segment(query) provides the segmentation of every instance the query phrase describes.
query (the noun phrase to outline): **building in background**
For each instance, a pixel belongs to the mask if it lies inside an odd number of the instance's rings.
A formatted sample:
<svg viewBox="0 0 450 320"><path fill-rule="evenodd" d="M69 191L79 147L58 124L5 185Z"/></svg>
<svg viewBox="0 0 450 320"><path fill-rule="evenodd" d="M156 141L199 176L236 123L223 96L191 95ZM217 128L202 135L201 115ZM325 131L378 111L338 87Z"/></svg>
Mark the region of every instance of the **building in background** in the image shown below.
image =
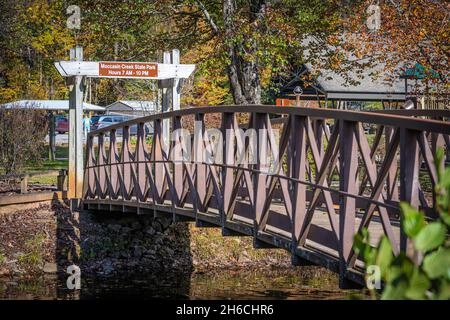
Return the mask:
<svg viewBox="0 0 450 320"><path fill-rule="evenodd" d="M296 96L294 91L297 86L301 88L300 107L324 107L353 110L360 110L373 107L374 103L378 103L385 109L408 108L409 104L404 102L411 102L411 107L421 109L448 109L448 92L437 94L422 81L425 77L420 65L410 68L388 81L388 75L384 70L382 65L357 73L349 70L348 77L357 81L351 84L340 75L331 70L322 69L316 70L311 64L306 64L294 69L289 78L279 79L279 95L275 102L277 106L297 106ZM319 76L312 76L319 70ZM379 77L373 77L374 73Z"/></svg>
<svg viewBox="0 0 450 320"><path fill-rule="evenodd" d="M1 106L7 109L18 109L23 108L40 110L55 111L69 111L69 100L20 100L18 101L12 102L4 104ZM85 102L83 102L83 111L91 111L96 113L103 112L106 108L96 105Z"/></svg>
<svg viewBox="0 0 450 320"><path fill-rule="evenodd" d="M138 117L147 116L156 113L156 105L154 101L123 100L119 100L105 107L105 113L108 115L126 115L132 117Z"/></svg>

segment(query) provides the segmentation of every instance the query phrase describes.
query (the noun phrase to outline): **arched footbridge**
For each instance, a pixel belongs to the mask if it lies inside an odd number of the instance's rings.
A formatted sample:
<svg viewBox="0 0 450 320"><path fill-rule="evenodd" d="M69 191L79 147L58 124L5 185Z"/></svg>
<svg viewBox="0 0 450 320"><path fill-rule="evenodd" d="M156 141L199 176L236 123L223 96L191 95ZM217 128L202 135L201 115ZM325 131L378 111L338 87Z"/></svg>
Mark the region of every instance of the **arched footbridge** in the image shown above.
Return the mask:
<svg viewBox="0 0 450 320"><path fill-rule="evenodd" d="M349 280L362 283L364 266L352 250L354 234L366 226L370 230L374 245L383 234L391 241L395 253L409 250L409 241L400 230L401 218L398 201L406 201L422 209L430 220L435 219L433 187L437 178L434 151L443 146L449 160L450 110L396 110L377 112L363 112L329 109L262 106L222 106L191 108L143 117L90 132L87 140L84 184L82 204L85 210L108 212L128 212L171 217L175 221L195 221L198 227L219 227L224 236L253 236L255 248L280 248L290 251L293 264L315 264L324 266L339 273L341 287Z"/></svg>

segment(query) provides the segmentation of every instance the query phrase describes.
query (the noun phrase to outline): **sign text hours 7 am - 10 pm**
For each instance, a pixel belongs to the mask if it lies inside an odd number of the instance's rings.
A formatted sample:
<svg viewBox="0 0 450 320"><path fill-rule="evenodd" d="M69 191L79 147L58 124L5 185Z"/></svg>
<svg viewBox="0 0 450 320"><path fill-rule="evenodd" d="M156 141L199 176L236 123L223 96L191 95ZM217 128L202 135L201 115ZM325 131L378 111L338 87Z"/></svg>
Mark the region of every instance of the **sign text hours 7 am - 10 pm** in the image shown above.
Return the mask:
<svg viewBox="0 0 450 320"><path fill-rule="evenodd" d="M106 77L140 77L138 78L147 77L158 77L158 63L136 62L99 62L99 76Z"/></svg>

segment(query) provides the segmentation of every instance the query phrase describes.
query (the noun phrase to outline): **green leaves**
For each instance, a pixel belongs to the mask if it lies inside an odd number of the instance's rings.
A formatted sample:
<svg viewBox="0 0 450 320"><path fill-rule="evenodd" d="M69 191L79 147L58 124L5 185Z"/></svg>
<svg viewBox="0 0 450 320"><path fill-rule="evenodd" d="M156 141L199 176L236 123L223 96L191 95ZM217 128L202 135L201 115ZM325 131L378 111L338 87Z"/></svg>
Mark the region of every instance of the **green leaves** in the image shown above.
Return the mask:
<svg viewBox="0 0 450 320"><path fill-rule="evenodd" d="M427 299L427 292L431 285L431 283L424 273L417 268L411 268L410 262L406 260L400 259L401 260L396 262L403 262L402 266L398 266L393 269L397 271L397 276L392 278L387 284L380 299L387 300L419 299Z"/></svg>
<svg viewBox="0 0 450 320"><path fill-rule="evenodd" d="M450 298L450 280L446 279L441 279L439 282L438 288L437 291L433 297L433 299L444 300L449 300Z"/></svg>
<svg viewBox="0 0 450 320"><path fill-rule="evenodd" d="M442 245L445 240L447 229L445 225L440 222L434 222L427 225L425 221L424 214L413 208L408 203L402 202L400 205L402 210L403 220L402 228L406 235L414 240L416 249L423 252L428 252Z"/></svg>
<svg viewBox="0 0 450 320"><path fill-rule="evenodd" d="M406 277L401 277L403 278L399 278L396 282L390 283L387 284L382 294L381 299L384 300L400 300L404 299L404 294L408 287L408 283Z"/></svg>
<svg viewBox="0 0 450 320"><path fill-rule="evenodd" d="M441 218L447 226L450 226L450 213L446 212L441 212L440 214Z"/></svg>
<svg viewBox="0 0 450 320"><path fill-rule="evenodd" d="M405 297L409 299L419 300L420 299L425 299L426 297L426 293L429 288L431 284L431 283L425 274L417 268L415 268L412 276L409 282L409 286L407 290L405 292Z"/></svg>
<svg viewBox="0 0 450 320"><path fill-rule="evenodd" d="M383 277L389 269L394 257L392 251L392 247L390 242L388 238L387 237L383 237L380 241L376 261L376 266L377 264L380 268L381 274Z"/></svg>
<svg viewBox="0 0 450 320"><path fill-rule="evenodd" d="M436 201L437 208L441 218L444 223L448 226L450 226L450 168L447 168L444 170L442 165L444 157L444 151L442 148L438 148L435 160L435 165L437 169L438 178L438 182L435 187L435 192L437 196Z"/></svg>
<svg viewBox="0 0 450 320"><path fill-rule="evenodd" d="M423 214L412 207L406 202L402 202L400 205L403 215L403 230L409 237L414 238L421 230L425 225L425 220Z"/></svg>
<svg viewBox="0 0 450 320"><path fill-rule="evenodd" d="M374 265L376 264L377 256L377 249L370 246L370 238L368 230L365 228L361 230L361 233L356 234L354 240L354 249L357 255L360 255L363 259L365 261L366 265Z"/></svg>
<svg viewBox="0 0 450 320"><path fill-rule="evenodd" d="M446 235L446 229L445 225L439 222L434 222L427 225L419 232L415 238L415 243L416 249L423 252L427 252L432 250L442 245L445 239Z"/></svg>
<svg viewBox="0 0 450 320"><path fill-rule="evenodd" d="M403 201L400 205L402 212L402 229L407 236L414 241L415 254L424 255L420 265L404 252L400 252L397 256L393 257L391 243L385 235L381 240L377 248L371 247L369 243L370 235L366 228L355 236L354 249L364 261L366 266L375 264L380 268L380 272L385 284L381 299L393 300L404 299L437 299L446 300L450 299L450 252L448 236L450 223L450 168L442 170L443 151L439 151L436 157L436 166L438 170L438 181L436 185L436 209L440 216L438 220L427 224L424 214Z"/></svg>
<svg viewBox="0 0 450 320"><path fill-rule="evenodd" d="M429 277L431 279L435 279L439 277L445 277L450 280L450 248L439 248L438 250L426 256L423 261L423 269Z"/></svg>

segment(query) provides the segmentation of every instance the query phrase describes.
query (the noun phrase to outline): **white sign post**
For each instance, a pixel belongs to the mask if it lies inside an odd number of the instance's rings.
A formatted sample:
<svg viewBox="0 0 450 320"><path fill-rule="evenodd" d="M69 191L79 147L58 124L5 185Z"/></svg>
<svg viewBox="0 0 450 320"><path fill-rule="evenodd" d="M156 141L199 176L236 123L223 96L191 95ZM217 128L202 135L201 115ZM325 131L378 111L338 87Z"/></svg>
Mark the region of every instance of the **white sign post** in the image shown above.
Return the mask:
<svg viewBox="0 0 450 320"><path fill-rule="evenodd" d="M83 145L82 141L83 127L83 108L84 84L85 77L82 75L76 75L69 78L68 82L70 90L69 107L69 172L68 199L78 199L82 197L83 177ZM77 63L81 62L83 59L83 51L82 47L78 46L70 51L70 59Z"/></svg>
<svg viewBox="0 0 450 320"><path fill-rule="evenodd" d="M172 59L170 52L165 52L163 63L150 62L106 61L95 62L91 61L83 61L83 52L82 47L78 46L71 50L70 61L60 61L55 63L55 67L63 77L68 77L68 83L70 88L69 115L69 182L68 195L69 199L82 199L83 174L82 111L84 82L87 77L96 78L113 78L136 79L158 80L158 87L163 89L162 113L172 110L180 110L180 105L181 79L189 77L195 69L195 65L189 64L179 64L179 50L172 50ZM169 121L164 121L164 140L169 142ZM170 99L172 103L172 108L170 108Z"/></svg>
<svg viewBox="0 0 450 320"><path fill-rule="evenodd" d="M167 112L181 109L180 108L180 100L181 84L180 77L176 77L174 78L158 80L158 89L161 90L162 96L162 108L161 112ZM173 49L172 53L167 51L163 53L163 63L167 65L179 65L180 60L179 49ZM163 119L163 134L164 147L167 152L170 140L170 119Z"/></svg>

